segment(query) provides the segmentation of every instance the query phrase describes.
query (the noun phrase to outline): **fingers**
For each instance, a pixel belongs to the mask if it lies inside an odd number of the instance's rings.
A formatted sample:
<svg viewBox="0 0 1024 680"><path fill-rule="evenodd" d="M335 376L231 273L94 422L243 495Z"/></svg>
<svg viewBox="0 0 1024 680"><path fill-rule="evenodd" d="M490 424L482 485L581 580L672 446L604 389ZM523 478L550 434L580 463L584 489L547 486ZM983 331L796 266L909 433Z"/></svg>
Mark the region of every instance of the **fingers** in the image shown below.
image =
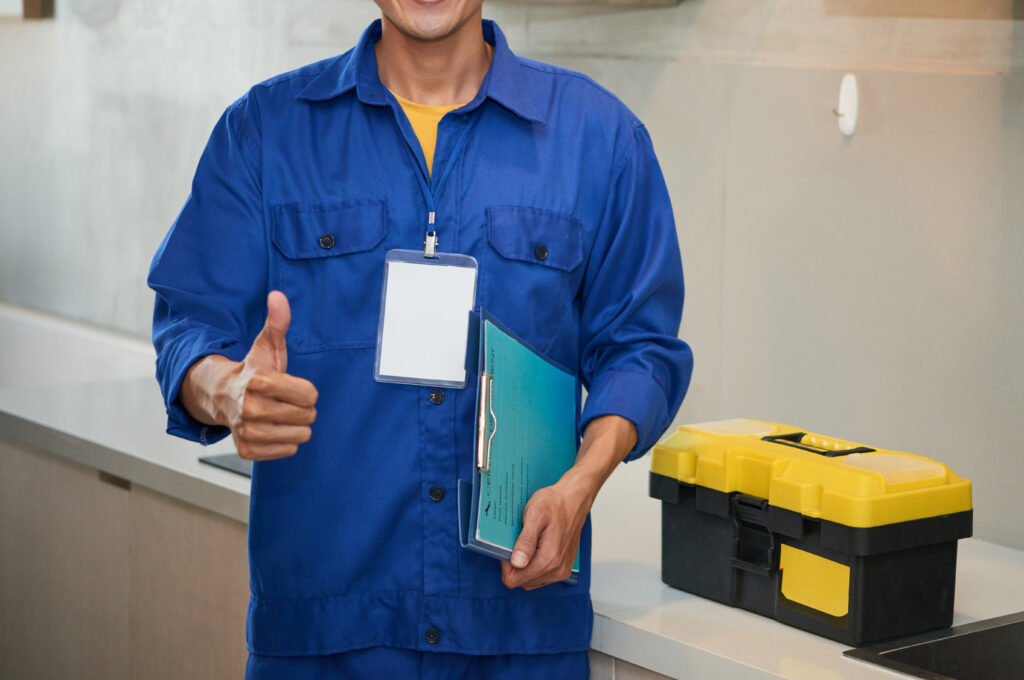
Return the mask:
<svg viewBox="0 0 1024 680"><path fill-rule="evenodd" d="M514 545L510 561L513 567L520 569L527 567L536 550L538 539L543 526L538 512L532 512L529 502L524 512L523 528Z"/></svg>
<svg viewBox="0 0 1024 680"><path fill-rule="evenodd" d="M300 425L285 425L273 423L248 422L237 427L234 433L237 438L257 445L274 444L301 444L309 440L312 432L310 426Z"/></svg>
<svg viewBox="0 0 1024 680"><path fill-rule="evenodd" d="M240 441L236 436L235 441L239 456L245 459L257 461L278 459L293 455L297 452L298 444L256 444Z"/></svg>
<svg viewBox="0 0 1024 680"><path fill-rule="evenodd" d="M571 562L574 557L575 552L566 567L564 558L559 548L560 540L554 536L552 532L545 532L540 537L539 546L530 563L525 568L517 568L510 562L502 561L502 579L504 584L510 588L522 587L526 590L533 590L557 581L565 580L571 573Z"/></svg>
<svg viewBox="0 0 1024 680"><path fill-rule="evenodd" d="M242 423L231 431L239 454L242 458L253 460L266 460L289 456L296 453L299 445L309 441L313 432L308 425L287 425L268 422L248 421Z"/></svg>
<svg viewBox="0 0 1024 680"><path fill-rule="evenodd" d="M256 394L288 403L304 408L310 408L314 406L318 398L318 393L314 385L308 380L283 373L257 372L251 378L247 386L247 392Z"/></svg>
<svg viewBox="0 0 1024 680"><path fill-rule="evenodd" d="M296 454L299 445L309 441L312 435L311 426L316 418L317 391L310 381L278 372L259 369L250 374L244 388L239 412L231 427L237 450L241 457L252 460L267 460Z"/></svg>
<svg viewBox="0 0 1024 680"><path fill-rule="evenodd" d="M524 587L528 584L532 584L546 571L551 559L551 549L553 542L548 535L544 537L543 549L539 549L542 535L546 533L551 523L551 517L542 490L529 499L523 513L523 526L513 548L512 554L509 562L503 562L503 582L508 588Z"/></svg>
<svg viewBox="0 0 1024 680"><path fill-rule="evenodd" d="M502 560L501 563L502 577L502 581L505 586L511 589L512 588L518 587L518 576L514 567L507 561Z"/></svg>
<svg viewBox="0 0 1024 680"><path fill-rule="evenodd" d="M242 415L244 421L277 423L291 425L311 425L316 419L316 410L313 406L305 407L253 393L244 401Z"/></svg>
<svg viewBox="0 0 1024 680"><path fill-rule="evenodd" d="M275 374L271 376L254 376L250 383L257 382L256 388L247 390L242 406L242 417L231 430L240 456L253 460L263 460L284 457L296 453L298 445L310 440L312 433L311 426L316 418L316 410L313 406L316 401L316 391L308 381L304 381L314 394L302 396L300 400L310 405L302 405L279 400L258 391L263 383L270 385L284 381L301 381L286 374Z"/></svg>
<svg viewBox="0 0 1024 680"><path fill-rule="evenodd" d="M569 507L562 495L553 487L547 487L536 492L529 500L523 514L523 527L513 549L510 561L502 561L502 581L509 588L521 587L527 590L532 590L570 577L577 552L585 513L579 518Z"/></svg>
<svg viewBox="0 0 1024 680"><path fill-rule="evenodd" d="M538 513L532 513L533 521L525 521L523 529L514 547L511 561L502 563L502 572L503 582L508 588L522 587L528 591L558 580L562 580L568 576L558 577L561 563L560 552L561 535L557 528ZM522 567L516 566L517 561L521 563Z"/></svg>

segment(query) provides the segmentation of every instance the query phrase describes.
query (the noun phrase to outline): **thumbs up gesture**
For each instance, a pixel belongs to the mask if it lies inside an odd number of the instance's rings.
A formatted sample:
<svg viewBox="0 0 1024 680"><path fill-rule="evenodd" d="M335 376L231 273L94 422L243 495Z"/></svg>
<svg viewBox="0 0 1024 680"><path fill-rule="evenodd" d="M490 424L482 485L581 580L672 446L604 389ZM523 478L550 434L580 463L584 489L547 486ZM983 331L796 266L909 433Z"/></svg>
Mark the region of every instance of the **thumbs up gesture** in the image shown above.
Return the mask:
<svg viewBox="0 0 1024 680"><path fill-rule="evenodd" d="M197 420L208 425L227 425L241 457L253 461L261 461L292 456L312 434L310 427L316 418L316 389L310 381L288 375L288 352L285 346L285 336L292 321L292 312L284 293L274 290L266 297L266 322L245 358L238 363L220 354L207 354L188 369L178 394L182 407Z"/></svg>
<svg viewBox="0 0 1024 680"><path fill-rule="evenodd" d="M316 417L317 389L307 380L288 375L285 335L290 323L290 306L284 294L274 290L267 297L268 312L266 322L243 361L236 362L222 355L213 354L203 357L191 366L182 383L178 396L185 409L200 422L210 425L223 425L230 428L240 457L252 460L266 460L294 455L300 445L311 438L311 425Z"/></svg>
<svg viewBox="0 0 1024 680"><path fill-rule="evenodd" d="M265 324L244 360L232 370L234 379L230 380L224 412L240 457L252 460L267 460L296 454L298 445L309 440L316 415L317 389L308 380L288 375L285 336L291 317L289 304L285 295L277 290L268 295L267 304L268 312Z"/></svg>

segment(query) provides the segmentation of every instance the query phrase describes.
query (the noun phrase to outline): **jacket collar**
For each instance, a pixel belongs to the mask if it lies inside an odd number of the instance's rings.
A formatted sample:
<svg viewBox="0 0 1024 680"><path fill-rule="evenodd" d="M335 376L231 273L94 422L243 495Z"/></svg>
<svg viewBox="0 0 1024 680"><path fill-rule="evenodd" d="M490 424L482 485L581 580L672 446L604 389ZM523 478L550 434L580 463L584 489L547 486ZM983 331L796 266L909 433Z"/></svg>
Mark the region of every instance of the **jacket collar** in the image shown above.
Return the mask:
<svg viewBox="0 0 1024 680"><path fill-rule="evenodd" d="M298 93L297 98L312 101L327 101L355 89L357 98L366 105L388 106L387 90L379 79L374 45L381 37L381 20L377 19L366 29L352 51L336 58L302 90ZM459 111L467 112L477 107L484 98L490 98L525 120L537 123L544 123L527 91L523 66L511 51L503 34L492 20L483 20L483 38L494 46L494 52L490 67L477 96Z"/></svg>

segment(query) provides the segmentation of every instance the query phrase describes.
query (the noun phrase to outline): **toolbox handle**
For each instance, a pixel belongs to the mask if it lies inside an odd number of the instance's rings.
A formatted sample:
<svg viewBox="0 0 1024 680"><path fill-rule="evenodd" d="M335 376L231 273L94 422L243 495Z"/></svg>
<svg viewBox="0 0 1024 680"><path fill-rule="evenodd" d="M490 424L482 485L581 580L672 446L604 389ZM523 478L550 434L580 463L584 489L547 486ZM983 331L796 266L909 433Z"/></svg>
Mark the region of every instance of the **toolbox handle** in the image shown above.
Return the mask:
<svg viewBox="0 0 1024 680"><path fill-rule="evenodd" d="M865 446L858 446L851 448L839 450L833 450L816 447L803 443L802 439L808 434L804 432L796 432L794 433L763 436L761 440L793 447L828 457L836 457L854 454L875 452L875 449Z"/></svg>

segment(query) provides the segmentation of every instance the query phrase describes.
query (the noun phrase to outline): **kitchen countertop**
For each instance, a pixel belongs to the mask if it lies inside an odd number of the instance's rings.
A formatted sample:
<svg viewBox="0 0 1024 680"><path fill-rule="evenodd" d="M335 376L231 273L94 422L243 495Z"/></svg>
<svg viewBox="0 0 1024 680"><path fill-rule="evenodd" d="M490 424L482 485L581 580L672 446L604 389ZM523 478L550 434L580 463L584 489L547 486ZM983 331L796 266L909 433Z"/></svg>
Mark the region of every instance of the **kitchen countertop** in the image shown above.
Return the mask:
<svg viewBox="0 0 1024 680"><path fill-rule="evenodd" d="M230 439L206 448L164 434L165 420L161 398L152 373L152 351L145 343L0 304L0 337L6 350L19 358L0 364L0 437L19 441L242 522L248 521L248 479L199 463L198 456L233 451ZM595 613L593 649L663 674L687 678L724 677L732 679L851 680L908 677L842 656L847 646L778 623L763 617L669 588L660 582L660 504L647 496L647 458L622 466L605 485L592 513L594 527L592 590ZM1024 552L973 539L960 541L954 625L1024 610Z"/></svg>

